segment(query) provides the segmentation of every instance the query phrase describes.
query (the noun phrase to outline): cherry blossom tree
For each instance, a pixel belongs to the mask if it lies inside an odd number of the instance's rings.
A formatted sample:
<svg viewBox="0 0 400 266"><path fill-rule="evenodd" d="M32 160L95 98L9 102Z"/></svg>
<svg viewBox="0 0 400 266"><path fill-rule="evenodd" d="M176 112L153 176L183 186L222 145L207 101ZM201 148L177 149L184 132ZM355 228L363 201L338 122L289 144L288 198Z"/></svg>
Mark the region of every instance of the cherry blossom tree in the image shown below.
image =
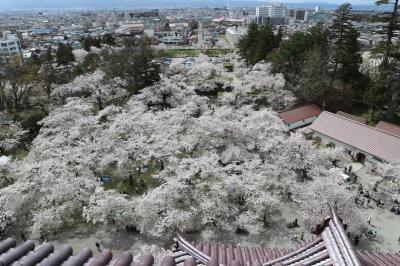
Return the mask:
<svg viewBox="0 0 400 266"><path fill-rule="evenodd" d="M28 135L28 131L23 129L20 123L19 122L15 122L8 125L0 125L0 151L7 154L14 150L20 146L22 145L23 141L27 136Z"/></svg>
<svg viewBox="0 0 400 266"><path fill-rule="evenodd" d="M0 229L5 233L13 228L21 228L36 236L60 232L77 223L100 226L110 229L136 227L142 234L160 239L169 239L176 230L204 232L208 235L225 230L258 234L270 226L281 210L289 189L311 227L320 221L329 203L336 203L349 221L358 219L351 206L352 200L347 191L337 181L338 176L333 161L344 159L338 150L319 149L301 133L290 134L273 109L278 101L280 107L290 105L292 96L283 90L284 81L281 75L271 74L269 64L261 63L248 70L237 58L233 72L226 72L221 65L209 64L207 56L201 56L190 71L167 76L156 84L141 90L139 94L131 96L125 104L118 106L109 101L112 95L124 94L124 80L105 81L103 72L98 70L52 90L53 97L64 97L61 105L40 122L42 128L26 158L12 166L8 173L15 177L13 183L0 190ZM135 173L136 166L153 162L163 163L149 176L158 184L141 194L122 195L113 189L103 189L97 179L108 171L114 174L110 177L126 180ZM199 94L198 87L204 84L223 84L221 94L211 96ZM93 101L97 104L100 110L94 110Z"/></svg>
<svg viewBox="0 0 400 266"><path fill-rule="evenodd" d="M77 76L71 83L61 85L52 91L52 96L61 100L61 103L65 103L66 98L75 96L82 97L88 97L95 102L97 106L100 110L104 108L105 102L110 99L110 100L114 100L115 98L122 97L127 95L126 82L120 78L115 78L107 81L104 79L105 73L100 70L96 70L95 72L84 75Z"/></svg>

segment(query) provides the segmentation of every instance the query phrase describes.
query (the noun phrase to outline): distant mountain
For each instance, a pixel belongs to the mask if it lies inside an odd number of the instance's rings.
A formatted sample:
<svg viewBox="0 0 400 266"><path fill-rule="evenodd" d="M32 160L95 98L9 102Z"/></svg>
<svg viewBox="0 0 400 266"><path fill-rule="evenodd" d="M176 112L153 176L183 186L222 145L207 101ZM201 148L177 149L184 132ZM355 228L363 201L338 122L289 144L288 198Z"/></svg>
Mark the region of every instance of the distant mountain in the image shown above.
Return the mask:
<svg viewBox="0 0 400 266"><path fill-rule="evenodd" d="M67 9L82 8L163 8L186 7L225 7L229 4L233 7L254 7L264 5L268 0L153 0L149 1L137 0L16 0L0 0L1 4L0 9L4 10L15 9L56 9L69 8ZM300 2L298 3L286 3L284 4L290 7L305 8L314 8L318 5L322 9L335 9L340 5L338 4L319 2ZM353 9L360 10L387 10L388 7L378 7L374 5L355 5Z"/></svg>
<svg viewBox="0 0 400 266"><path fill-rule="evenodd" d="M321 9L333 10L338 8L339 7L341 3L333 4L334 3L314 2L300 2L298 3L285 3L288 7L295 8L302 8L313 9L317 6ZM370 11L368 10L374 11L372 10L383 12L381 11L386 11L390 10L390 6L386 5L381 6L377 6L373 4L365 4L359 5L361 4L357 4L353 5L353 10L357 10Z"/></svg>

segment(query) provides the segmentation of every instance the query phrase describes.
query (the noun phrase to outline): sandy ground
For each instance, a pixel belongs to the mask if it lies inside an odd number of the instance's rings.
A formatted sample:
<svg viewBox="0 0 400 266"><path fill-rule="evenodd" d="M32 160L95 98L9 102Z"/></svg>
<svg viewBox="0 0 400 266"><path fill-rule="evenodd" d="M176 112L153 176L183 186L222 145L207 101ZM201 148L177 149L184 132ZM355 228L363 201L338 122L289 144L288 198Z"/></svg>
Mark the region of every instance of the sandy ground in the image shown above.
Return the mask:
<svg viewBox="0 0 400 266"><path fill-rule="evenodd" d="M207 242L231 244L239 244L243 246L257 245L287 248L293 248L301 242L292 240L292 236L296 235L300 238L301 233L304 232L305 241L311 239L311 235L305 227L299 212L294 203L285 203L284 207L281 211L281 216L276 218L270 229L263 233L257 236L251 235L239 235L232 232L224 232L219 235L212 238L211 240L202 238L201 234L192 234L187 236L192 240ZM111 249L115 257L127 250L136 255L144 252L142 248L145 245L156 245L168 252L173 243L173 239L168 243L160 243L153 239L149 239L136 233L128 233L124 231L116 232L107 232L103 230L95 229L81 228L70 232L57 235L54 239L47 240L53 244L56 250L60 249L63 245L69 244L73 249L75 254L85 247L90 247L93 251L94 255L99 254L94 243L99 242L102 248L107 248ZM286 224L297 218L300 227L293 229L287 229ZM153 253L155 249L150 249Z"/></svg>
<svg viewBox="0 0 400 266"><path fill-rule="evenodd" d="M376 206L375 202L371 202L370 207L359 207L359 209L366 221L371 216L371 223L373 230L377 232L377 240L372 240L362 244L359 248L371 250L386 251L397 251L400 249L400 245L398 241L400 236L400 215L392 214L388 209L384 209Z"/></svg>
<svg viewBox="0 0 400 266"><path fill-rule="evenodd" d="M147 252L151 252L152 254L157 253L163 249L169 250L169 246L165 246L165 243L160 243L154 240L149 239L137 233L129 233L125 231L111 232L93 228L79 228L70 232L57 235L55 239L48 239L47 241L51 243L55 246L55 250L58 250L65 245L70 245L73 249L75 254L79 253L79 251L86 247L90 248L93 252L94 256L99 254L95 244L96 242L100 243L102 249L110 249L112 252L115 258L125 251L130 251L135 256L140 255ZM149 246L156 245L157 248Z"/></svg>
<svg viewBox="0 0 400 266"><path fill-rule="evenodd" d="M112 250L115 258L124 251L128 250L136 256L148 251L159 256L155 259L159 259L169 252L173 242L172 238L169 243L161 243L153 239L149 239L136 233L128 233L124 231L116 232L108 232L94 228L82 228L70 232L57 235L56 239L48 239L54 245L56 250L60 249L63 245L67 244L72 246L75 254L85 247L90 247L93 251L94 255L99 254L94 243L99 242L102 248L108 248ZM243 246L257 245L274 247L293 248L301 242L292 240L293 235L299 236L304 231L305 240L309 240L313 237L306 228L299 212L294 203L286 202L281 212L281 216L277 217L269 230L256 236L252 235L239 235L232 232L223 232L212 239L205 239L199 234L192 234L187 236L191 240L206 242L230 244L239 244ZM398 241L400 234L400 216L390 213L390 211L376 206L375 202L372 202L369 207L355 207L364 216L366 221L370 216L372 219L372 225L378 236L376 240L369 241L360 245L359 248L363 249L385 251L399 250L400 248ZM292 221L297 217L300 227L293 229L286 228L287 223ZM152 246L154 247L143 250L143 246Z"/></svg>
<svg viewBox="0 0 400 266"><path fill-rule="evenodd" d="M373 230L377 232L377 240L372 240L362 244L360 248L371 250L389 251L393 250L398 251L400 248L399 240L400 234L400 215L397 215L390 212L389 209L393 203L387 202L386 203L385 209L376 206L375 202L371 200L370 206L361 207L357 207L357 208L365 219L367 221L370 216L371 218L371 225L373 226ZM359 177L359 181L363 184L364 189L372 191L373 185L382 178L369 173L365 167L364 167L357 170L356 173Z"/></svg>
<svg viewBox="0 0 400 266"><path fill-rule="evenodd" d="M206 242L230 244L234 245L239 244L243 246L249 246L256 245L286 248L293 248L302 242L292 240L293 236L296 235L300 238L301 233L304 232L304 239L309 240L312 236L308 229L307 230L301 217L300 213L297 209L295 204L291 203L285 202L284 208L281 209L281 216L274 218L274 222L271 226L271 228L258 235L244 235L236 234L233 232L223 232L211 239L206 239L199 235L189 235L190 238L197 241ZM290 229L286 227L287 223L294 221L297 217L299 226L298 228Z"/></svg>

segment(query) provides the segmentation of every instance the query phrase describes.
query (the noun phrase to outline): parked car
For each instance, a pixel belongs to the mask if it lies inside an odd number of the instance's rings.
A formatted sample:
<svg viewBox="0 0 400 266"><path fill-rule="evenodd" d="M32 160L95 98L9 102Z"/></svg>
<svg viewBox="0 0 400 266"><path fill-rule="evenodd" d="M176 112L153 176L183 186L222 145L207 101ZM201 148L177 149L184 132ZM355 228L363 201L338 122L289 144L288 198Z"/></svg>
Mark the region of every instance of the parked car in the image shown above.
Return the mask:
<svg viewBox="0 0 400 266"><path fill-rule="evenodd" d="M344 183L349 184L354 183L356 182L358 177L353 173L349 174L349 175L342 172L341 171L342 181L343 179Z"/></svg>

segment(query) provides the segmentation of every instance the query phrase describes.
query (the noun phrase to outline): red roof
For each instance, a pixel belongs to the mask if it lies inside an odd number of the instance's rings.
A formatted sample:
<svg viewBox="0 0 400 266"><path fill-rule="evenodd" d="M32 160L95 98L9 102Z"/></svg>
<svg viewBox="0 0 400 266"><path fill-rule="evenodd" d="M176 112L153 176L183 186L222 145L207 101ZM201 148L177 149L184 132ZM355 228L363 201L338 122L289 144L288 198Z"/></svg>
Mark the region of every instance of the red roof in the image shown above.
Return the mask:
<svg viewBox="0 0 400 266"><path fill-rule="evenodd" d="M390 162L397 162L400 157L400 137L377 128L372 127L338 115L325 111L309 126L310 129L349 145L383 160Z"/></svg>
<svg viewBox="0 0 400 266"><path fill-rule="evenodd" d="M308 105L294 108L294 109L287 110L279 112L278 115L286 124L290 124L299 121L309 118L317 116L321 113L321 110L317 105L313 104L312 105Z"/></svg>
<svg viewBox="0 0 400 266"><path fill-rule="evenodd" d="M380 121L376 126L375 128L379 129L386 132L400 137L400 126L399 126L382 121Z"/></svg>
<svg viewBox="0 0 400 266"><path fill-rule="evenodd" d="M367 121L364 119L360 117L355 116L341 111L338 111L336 114L347 118L360 123L366 124Z"/></svg>

